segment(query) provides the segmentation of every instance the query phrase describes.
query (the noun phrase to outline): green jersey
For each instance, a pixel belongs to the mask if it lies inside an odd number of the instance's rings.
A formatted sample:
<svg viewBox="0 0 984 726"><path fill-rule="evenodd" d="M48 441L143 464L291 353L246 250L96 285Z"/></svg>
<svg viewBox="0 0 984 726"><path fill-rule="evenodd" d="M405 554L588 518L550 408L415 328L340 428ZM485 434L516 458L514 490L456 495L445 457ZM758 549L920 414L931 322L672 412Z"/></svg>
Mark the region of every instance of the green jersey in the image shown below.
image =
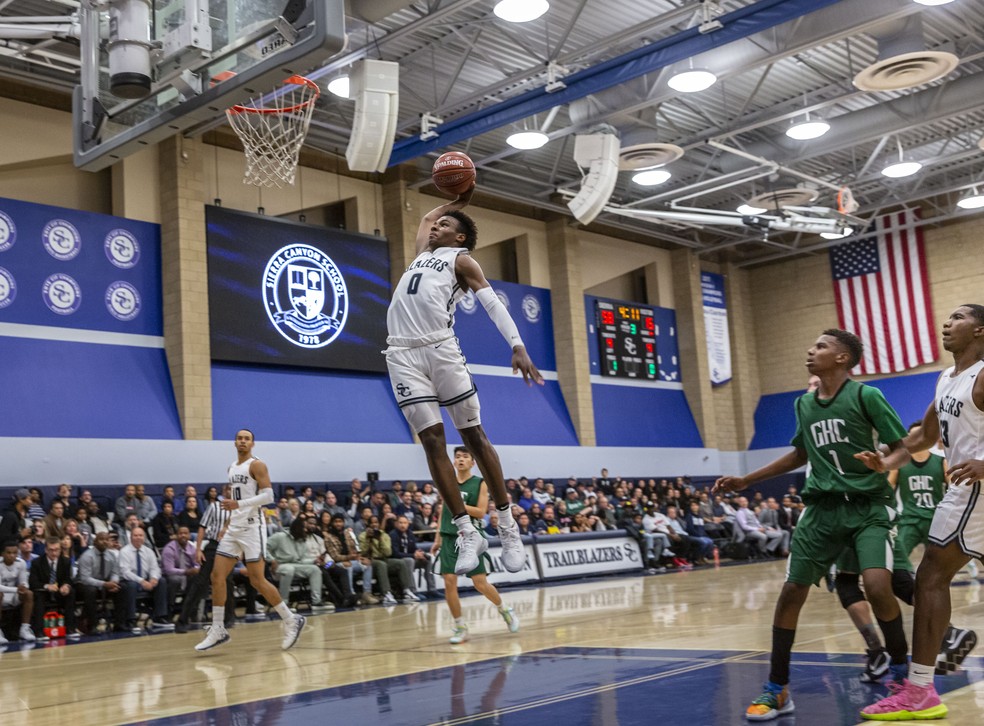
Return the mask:
<svg viewBox="0 0 984 726"><path fill-rule="evenodd" d="M925 462L918 462L913 460L898 470L897 487L898 498L901 506L901 519L932 519L937 506L943 497L946 486L943 457L931 454Z"/></svg>
<svg viewBox="0 0 984 726"><path fill-rule="evenodd" d="M459 484L459 489L464 505L474 507L478 505L480 491L483 480L480 476L473 476ZM444 536L456 537L458 533L450 508L442 505L442 510L439 527L440 534ZM480 520L472 519L475 528L484 536L484 523Z"/></svg>
<svg viewBox="0 0 984 726"><path fill-rule="evenodd" d="M832 399L821 399L817 391L800 396L796 402L796 432L790 444L807 452L809 470L802 494L806 504L824 495L862 495L879 500L891 501L893 493L885 474L872 471L853 456L863 451L876 451L880 443L892 444L904 438L906 431L897 414L878 389L848 379Z"/></svg>

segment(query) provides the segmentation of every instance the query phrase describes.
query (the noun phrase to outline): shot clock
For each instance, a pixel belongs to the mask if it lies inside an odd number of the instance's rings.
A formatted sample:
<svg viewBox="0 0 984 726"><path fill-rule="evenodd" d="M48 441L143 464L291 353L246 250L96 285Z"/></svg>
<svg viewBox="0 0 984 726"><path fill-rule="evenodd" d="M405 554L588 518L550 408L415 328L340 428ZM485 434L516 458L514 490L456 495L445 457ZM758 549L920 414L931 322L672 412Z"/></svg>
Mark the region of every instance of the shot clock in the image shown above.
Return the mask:
<svg viewBox="0 0 984 726"><path fill-rule="evenodd" d="M600 354L601 374L606 376L653 380L658 380L656 341L656 328L653 309L639 306L606 302L599 300L596 304L596 324Z"/></svg>

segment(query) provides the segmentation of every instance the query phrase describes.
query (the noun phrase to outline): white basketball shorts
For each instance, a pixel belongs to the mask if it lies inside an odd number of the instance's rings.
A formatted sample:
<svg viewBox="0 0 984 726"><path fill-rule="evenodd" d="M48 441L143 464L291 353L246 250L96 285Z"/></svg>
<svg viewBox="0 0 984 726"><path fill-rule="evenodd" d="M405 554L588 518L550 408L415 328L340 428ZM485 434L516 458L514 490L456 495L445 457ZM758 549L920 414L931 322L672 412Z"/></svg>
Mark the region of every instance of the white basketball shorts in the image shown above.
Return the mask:
<svg viewBox="0 0 984 726"><path fill-rule="evenodd" d="M20 606L21 602L19 593L8 593L0 593L0 602L4 608Z"/></svg>
<svg viewBox="0 0 984 726"><path fill-rule="evenodd" d="M242 556L245 562L249 563L264 560L266 543L265 528L261 520L260 524L239 528L229 527L216 549L217 554L236 559Z"/></svg>
<svg viewBox="0 0 984 726"><path fill-rule="evenodd" d="M984 558L984 502L981 497L981 482L975 482L970 485L956 485L948 488L934 515L929 534L929 541L941 546L946 545L955 540L964 553L975 558Z"/></svg>
<svg viewBox="0 0 984 726"><path fill-rule="evenodd" d="M441 422L440 407L446 407L457 430L480 425L480 408L475 385L456 338L450 338L441 342L407 349L388 350L386 357L392 389L399 406L414 432L418 433Z"/></svg>

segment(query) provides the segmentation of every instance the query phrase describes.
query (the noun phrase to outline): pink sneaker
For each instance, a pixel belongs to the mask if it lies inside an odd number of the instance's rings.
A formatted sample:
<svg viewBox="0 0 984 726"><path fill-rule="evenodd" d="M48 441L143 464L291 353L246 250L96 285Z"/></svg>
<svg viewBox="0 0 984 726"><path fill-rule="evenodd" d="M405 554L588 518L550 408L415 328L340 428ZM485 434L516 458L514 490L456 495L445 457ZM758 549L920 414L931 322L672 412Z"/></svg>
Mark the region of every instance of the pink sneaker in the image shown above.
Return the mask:
<svg viewBox="0 0 984 726"><path fill-rule="evenodd" d="M862 718L870 720L892 721L941 719L946 717L948 710L946 705L942 703L933 685L922 687L914 685L906 678L901 685L894 682L888 684L891 695L861 710Z"/></svg>

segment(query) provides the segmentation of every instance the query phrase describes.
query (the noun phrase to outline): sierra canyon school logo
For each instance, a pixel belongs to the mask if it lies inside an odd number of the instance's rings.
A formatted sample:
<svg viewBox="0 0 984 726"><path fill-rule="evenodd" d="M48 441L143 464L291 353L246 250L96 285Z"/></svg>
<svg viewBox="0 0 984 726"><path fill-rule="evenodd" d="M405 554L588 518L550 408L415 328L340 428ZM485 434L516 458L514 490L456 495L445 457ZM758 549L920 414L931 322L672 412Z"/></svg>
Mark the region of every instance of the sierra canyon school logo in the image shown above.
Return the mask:
<svg viewBox="0 0 984 726"><path fill-rule="evenodd" d="M469 291L459 300L458 305L459 309L468 314L474 313L477 306L477 302L473 292Z"/></svg>
<svg viewBox="0 0 984 726"><path fill-rule="evenodd" d="M112 316L121 321L131 321L139 315L141 308L141 300L138 290L128 282L122 281L116 281L108 286L105 296L105 302L107 309Z"/></svg>
<svg viewBox="0 0 984 726"><path fill-rule="evenodd" d="M539 302L536 297L530 294L526 294L522 299L521 306L524 315L528 322L535 323L540 319L541 311L541 307Z"/></svg>
<svg viewBox="0 0 984 726"><path fill-rule="evenodd" d="M12 218L0 210L0 252L4 252L12 247L16 240L16 226Z"/></svg>
<svg viewBox="0 0 984 726"><path fill-rule="evenodd" d="M17 291L16 283L12 274L4 268L0 267L0 309L4 309L13 303L16 297Z"/></svg>
<svg viewBox="0 0 984 726"><path fill-rule="evenodd" d="M42 295L45 303L50 310L60 315L69 315L77 311L81 304L81 288L71 276L60 273L56 273L48 277L44 282L42 288Z"/></svg>
<svg viewBox="0 0 984 726"><path fill-rule="evenodd" d="M70 222L60 219L55 219L46 224L42 232L42 240L44 247L53 258L62 261L68 261L75 258L81 250L81 236L77 229Z"/></svg>
<svg viewBox="0 0 984 726"><path fill-rule="evenodd" d="M304 244L292 244L279 249L268 261L263 274L263 296L266 313L278 332L291 343L304 348L321 348L333 342L343 330L348 315L349 299L346 285L340 270L329 257L315 247Z"/></svg>
<svg viewBox="0 0 984 726"><path fill-rule="evenodd" d="M140 254L140 246L135 236L125 229L114 229L108 233L104 241L104 250L109 261L115 266L121 269L131 269L139 262Z"/></svg>

